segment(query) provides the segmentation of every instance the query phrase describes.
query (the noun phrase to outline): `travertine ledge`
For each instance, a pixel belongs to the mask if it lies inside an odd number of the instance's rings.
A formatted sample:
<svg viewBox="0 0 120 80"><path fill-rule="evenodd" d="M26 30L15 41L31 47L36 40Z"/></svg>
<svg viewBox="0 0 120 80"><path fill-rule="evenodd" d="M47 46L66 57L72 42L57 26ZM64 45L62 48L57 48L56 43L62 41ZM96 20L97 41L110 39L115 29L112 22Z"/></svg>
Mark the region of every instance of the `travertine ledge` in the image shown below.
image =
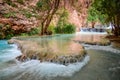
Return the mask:
<svg viewBox="0 0 120 80"><path fill-rule="evenodd" d="M33 59L37 59L41 61L42 62L46 61L60 64L67 65L71 63L73 63L78 62L83 60L86 54L86 52L83 46L78 43L76 43L73 41L64 41L64 39L62 43L58 42L55 41L57 40L53 40L44 42L44 40L42 41L26 40L22 40L15 38L17 39L12 39L7 42L9 43L13 43L17 44L19 49L20 49L22 53L23 54L19 56L15 59L18 59L20 61L25 61Z"/></svg>

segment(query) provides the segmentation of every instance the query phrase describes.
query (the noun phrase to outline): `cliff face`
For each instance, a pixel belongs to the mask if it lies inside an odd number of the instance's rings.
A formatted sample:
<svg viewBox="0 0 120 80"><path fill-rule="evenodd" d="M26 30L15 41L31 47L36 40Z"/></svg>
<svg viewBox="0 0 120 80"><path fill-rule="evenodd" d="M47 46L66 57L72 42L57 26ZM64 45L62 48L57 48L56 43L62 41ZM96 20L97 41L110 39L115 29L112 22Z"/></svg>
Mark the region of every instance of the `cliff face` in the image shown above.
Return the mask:
<svg viewBox="0 0 120 80"><path fill-rule="evenodd" d="M30 31L31 28L38 27L40 23L40 18L39 15L41 14L36 11L35 10L36 2L37 4L38 0L0 0L0 24L2 24L2 26L10 25L10 26L16 33L17 35L17 32L25 32ZM68 11L69 12L69 16L68 21L78 27L76 28L79 29L81 27L85 26L86 24L87 11L90 4L91 3L90 0L76 0L78 1L70 0L65 0L60 3L60 5L65 7Z"/></svg>
<svg viewBox="0 0 120 80"><path fill-rule="evenodd" d="M32 29L39 26L39 21L38 17L39 13L38 15L34 10L34 5L35 7L38 0L0 0L0 39L9 38L16 35L20 35L22 33L30 32Z"/></svg>
<svg viewBox="0 0 120 80"><path fill-rule="evenodd" d="M87 22L86 24L87 20L87 15L88 7L90 6L91 2L91 0L77 0L76 2L71 0L66 0L66 5L65 6L66 8L69 12L69 22L74 24L77 28L75 29L79 30L81 27L87 26Z"/></svg>
<svg viewBox="0 0 120 80"><path fill-rule="evenodd" d="M38 21L36 17L38 15L36 14L33 12L32 12L33 10L34 9L29 7L35 6L38 0L34 0L34 3L33 0L28 0L23 2L19 2L19 0L1 0L0 3L0 23L5 25L10 25L14 30L18 30L20 29L24 31L29 31L31 27L32 28L33 28L37 26L38 26Z"/></svg>

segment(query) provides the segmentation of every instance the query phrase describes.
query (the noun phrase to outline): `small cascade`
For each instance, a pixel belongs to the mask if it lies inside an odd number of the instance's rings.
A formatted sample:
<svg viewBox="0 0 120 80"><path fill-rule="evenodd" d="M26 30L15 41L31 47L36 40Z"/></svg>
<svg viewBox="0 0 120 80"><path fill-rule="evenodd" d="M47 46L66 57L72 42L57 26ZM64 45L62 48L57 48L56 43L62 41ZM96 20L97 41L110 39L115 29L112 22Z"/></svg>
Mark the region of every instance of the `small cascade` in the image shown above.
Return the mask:
<svg viewBox="0 0 120 80"><path fill-rule="evenodd" d="M87 53L83 54L85 55L78 55L64 56L59 56L55 58L51 59L45 59L47 60L43 59L39 59L37 55L34 55L30 57L24 56L26 55L21 55L15 58L17 59L17 60L21 62L25 62L31 60L40 60L40 62L47 62L59 64L66 65L67 67L67 65L79 62L83 62L82 61L87 55Z"/></svg>
<svg viewBox="0 0 120 80"><path fill-rule="evenodd" d="M80 32L100 32L101 33L106 32L105 29L99 28L82 28L81 27Z"/></svg>
<svg viewBox="0 0 120 80"><path fill-rule="evenodd" d="M10 79L15 80L38 80L44 78L57 77L57 76L61 77L59 76L64 77L68 77L72 76L75 72L79 71L81 68L87 64L89 60L89 56L86 56L83 60L82 62L78 62L71 64L67 65L67 66L59 64L47 62L41 62L38 60L32 60L22 63L20 63L15 66L10 67L2 70L0 70L0 79L4 80L8 80ZM7 78L9 77L9 79Z"/></svg>

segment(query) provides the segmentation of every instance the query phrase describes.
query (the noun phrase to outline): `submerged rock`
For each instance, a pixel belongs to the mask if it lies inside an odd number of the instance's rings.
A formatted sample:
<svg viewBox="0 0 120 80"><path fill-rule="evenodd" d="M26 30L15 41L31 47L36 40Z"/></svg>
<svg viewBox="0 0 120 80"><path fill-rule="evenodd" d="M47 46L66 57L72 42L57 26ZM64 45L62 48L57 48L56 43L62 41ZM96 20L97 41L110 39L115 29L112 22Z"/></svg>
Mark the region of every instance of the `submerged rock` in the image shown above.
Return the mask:
<svg viewBox="0 0 120 80"><path fill-rule="evenodd" d="M8 39L8 44L14 44L14 39L10 39L9 41Z"/></svg>
<svg viewBox="0 0 120 80"><path fill-rule="evenodd" d="M19 55L21 56L16 57L16 59L23 62L27 60L27 56L23 55Z"/></svg>

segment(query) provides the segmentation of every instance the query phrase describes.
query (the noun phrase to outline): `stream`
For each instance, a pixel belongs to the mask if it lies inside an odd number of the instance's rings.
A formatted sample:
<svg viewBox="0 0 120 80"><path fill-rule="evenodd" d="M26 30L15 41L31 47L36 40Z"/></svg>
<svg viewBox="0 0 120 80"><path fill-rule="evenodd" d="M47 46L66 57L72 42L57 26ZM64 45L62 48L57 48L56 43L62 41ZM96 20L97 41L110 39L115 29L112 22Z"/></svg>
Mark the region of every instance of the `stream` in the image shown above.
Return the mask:
<svg viewBox="0 0 120 80"><path fill-rule="evenodd" d="M120 80L120 51L111 47L112 46L102 46L84 45L86 50L88 54L82 62L74 63L67 66L53 63L45 62L41 62L38 60L32 60L24 62L19 62L14 58L22 53L18 50L16 45L14 44L7 44L7 40L0 40L0 80Z"/></svg>

